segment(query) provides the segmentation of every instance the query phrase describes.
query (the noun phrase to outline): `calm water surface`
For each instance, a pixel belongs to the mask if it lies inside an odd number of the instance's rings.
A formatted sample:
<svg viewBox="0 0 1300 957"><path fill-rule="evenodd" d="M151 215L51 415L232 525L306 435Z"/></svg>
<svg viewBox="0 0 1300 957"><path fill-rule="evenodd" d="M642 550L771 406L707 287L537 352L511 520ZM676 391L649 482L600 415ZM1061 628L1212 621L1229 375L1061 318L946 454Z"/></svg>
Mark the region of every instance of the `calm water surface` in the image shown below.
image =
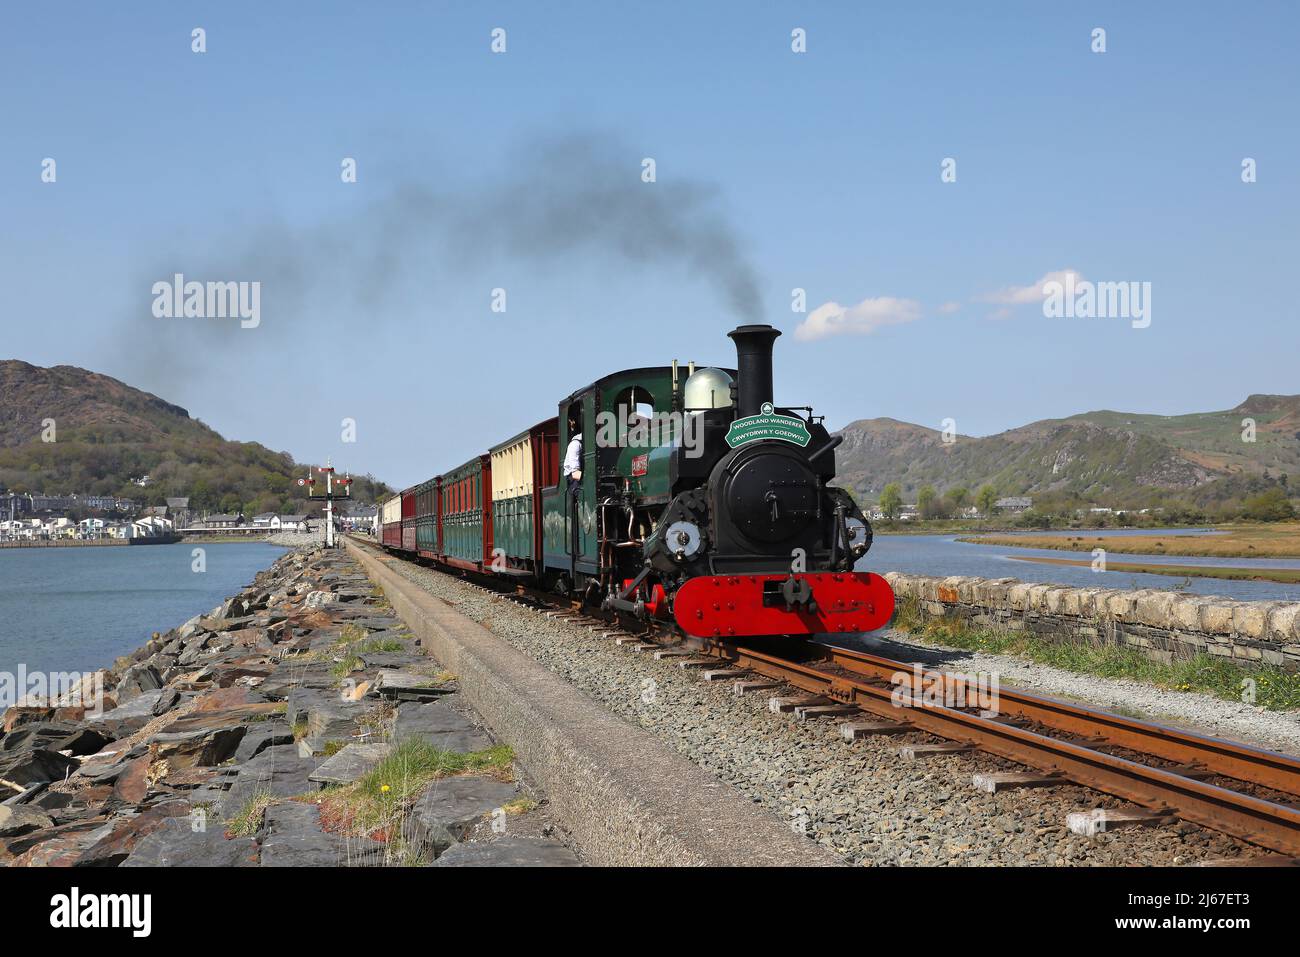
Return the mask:
<svg viewBox="0 0 1300 957"><path fill-rule="evenodd" d="M30 671L83 671L109 666L116 657L139 648L154 631L165 632L201 612L208 611L250 583L257 572L269 566L286 549L264 543L205 543L206 571L198 574L191 569L193 544L179 543L171 545L0 549L0 671L15 672L20 662Z"/></svg>
<svg viewBox="0 0 1300 957"><path fill-rule="evenodd" d="M934 535L877 535L870 551L858 565L858 569L880 573L891 571L937 576L957 575L996 578L1010 577L1029 582L1047 582L1084 587L1172 589L1173 585L1188 593L1224 596L1238 599L1300 601L1300 585L1210 578L1185 579L1166 575L1138 574L1119 571L1095 572L1089 567L1049 565L1013 559L1015 555L1091 560L1091 551L1080 552L977 544L959 542L954 534ZM1155 564L1242 567L1300 567L1300 559L1205 558L1163 555L1150 556L1110 553L1111 562L1149 562ZM1070 531L1087 539L1092 536L1154 534L1148 530ZM1154 532L1160 535L1203 534L1205 530L1179 529Z"/></svg>

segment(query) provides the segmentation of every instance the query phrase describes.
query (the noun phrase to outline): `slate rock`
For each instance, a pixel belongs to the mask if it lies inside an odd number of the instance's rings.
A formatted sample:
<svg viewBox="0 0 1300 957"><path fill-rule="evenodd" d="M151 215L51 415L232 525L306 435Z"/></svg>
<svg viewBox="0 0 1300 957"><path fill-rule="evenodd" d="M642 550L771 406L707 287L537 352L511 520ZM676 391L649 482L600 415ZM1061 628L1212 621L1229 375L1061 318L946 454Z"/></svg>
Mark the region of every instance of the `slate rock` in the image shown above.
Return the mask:
<svg viewBox="0 0 1300 957"><path fill-rule="evenodd" d="M153 709L165 693L161 690L139 694L129 701L103 713L100 717L89 722L92 726L104 728L106 733L115 738L125 737L145 726L154 716Z"/></svg>
<svg viewBox="0 0 1300 957"><path fill-rule="evenodd" d="M53 746L54 750L62 751L66 750L71 752L74 756L83 756L96 753L114 740L89 727L83 727L58 740Z"/></svg>
<svg viewBox="0 0 1300 957"><path fill-rule="evenodd" d="M148 792L148 774L152 761L150 755L146 754L127 762L115 779L112 791L105 805L106 810L112 810L119 807L137 805L143 802Z"/></svg>
<svg viewBox="0 0 1300 957"><path fill-rule="evenodd" d="M36 722L24 725L0 738L0 751L11 752L41 748L62 749L54 747L56 743L69 737L77 731L77 726L69 723L47 722Z"/></svg>
<svg viewBox="0 0 1300 957"><path fill-rule="evenodd" d="M56 709L52 706L42 705L13 705L6 709L0 722L0 732L6 735L23 725L48 722L54 719Z"/></svg>
<svg viewBox="0 0 1300 957"><path fill-rule="evenodd" d="M270 746L239 768L235 781L220 803L223 817L234 817L249 800L260 792L267 792L278 797L289 797L317 790L317 785L309 781L309 775L321 764L321 759L313 757L301 757L294 745Z"/></svg>
<svg viewBox="0 0 1300 957"><path fill-rule="evenodd" d="M421 656L413 654L397 652L380 652L364 653L358 655L364 669L401 669L427 661ZM425 680L429 680L426 675Z"/></svg>
<svg viewBox="0 0 1300 957"><path fill-rule="evenodd" d="M265 812L260 861L262 867L309 867L376 866L383 862L383 846L367 839L347 839L321 830L318 806L299 802L286 802L269 807Z"/></svg>
<svg viewBox="0 0 1300 957"><path fill-rule="evenodd" d="M356 718L361 716L363 710L353 703L336 698L318 698L306 710L308 736L326 740L349 740L357 730Z"/></svg>
<svg viewBox="0 0 1300 957"><path fill-rule="evenodd" d="M234 754L233 759L238 764L244 764L268 747L279 745L292 745L294 741L293 732L288 724L277 721L258 722L249 727Z"/></svg>
<svg viewBox="0 0 1300 957"><path fill-rule="evenodd" d="M11 752L0 753L0 778L15 784L23 785L62 780L79 767L79 762L72 758L64 756L55 751L44 748L38 748Z"/></svg>
<svg viewBox="0 0 1300 957"><path fill-rule="evenodd" d="M155 691L161 688L162 680L160 673L150 663L141 662L131 666L124 671L114 690L119 702L125 703L145 692Z"/></svg>
<svg viewBox="0 0 1300 957"><path fill-rule="evenodd" d="M159 716L174 708L181 698L181 694L176 690L169 688L165 688L160 690L159 696L153 707L152 712L153 716Z"/></svg>
<svg viewBox="0 0 1300 957"><path fill-rule="evenodd" d="M8 863L12 867L32 867L73 866L87 847L99 840L108 831L108 826L102 819L75 823L46 830L33 832L6 843L6 850L17 856Z"/></svg>
<svg viewBox="0 0 1300 957"><path fill-rule="evenodd" d="M407 701L428 701L452 693L457 689L453 682L433 684L431 676L425 673L408 669L380 669L375 687L377 694L383 697Z"/></svg>
<svg viewBox="0 0 1300 957"><path fill-rule="evenodd" d="M374 768L391 752L391 745L380 743L355 743L347 745L321 763L319 767L309 775L309 780L323 786L348 784L357 780Z"/></svg>
<svg viewBox="0 0 1300 957"><path fill-rule="evenodd" d="M165 732L154 735L150 740L155 758L166 760L172 768L210 767L221 763L234 755L247 729L242 724L223 728L202 728L191 731Z"/></svg>
<svg viewBox="0 0 1300 957"><path fill-rule="evenodd" d="M413 737L432 738L436 735L458 732L471 733L479 730L468 718L454 710L446 700L435 700L430 702L406 702L399 705L394 722L393 737L398 741Z"/></svg>
<svg viewBox="0 0 1300 957"><path fill-rule="evenodd" d="M226 838L220 823L209 814L206 829L195 831L189 816L169 818L139 840L120 866L126 867L249 867L257 865L258 849L256 841L246 837Z"/></svg>
<svg viewBox="0 0 1300 957"><path fill-rule="evenodd" d="M292 726L298 724L300 720L306 719L310 708L325 702L338 701L337 690L322 690L310 687L298 687L289 692L285 700L285 720ZM333 683L331 678L331 688Z"/></svg>
<svg viewBox="0 0 1300 957"><path fill-rule="evenodd" d="M77 860L76 865L108 867L121 865L147 836L174 819L183 819L189 827L193 809L188 801L174 800L154 805L137 814L124 815L110 821L107 831L85 849Z"/></svg>
<svg viewBox="0 0 1300 957"><path fill-rule="evenodd" d="M405 836L418 853L435 857L462 838L478 820L518 796L516 786L490 778L474 776L459 776L433 782L413 806L404 826Z"/></svg>
<svg viewBox="0 0 1300 957"><path fill-rule="evenodd" d="M19 804L21 805L0 805L0 837L13 837L53 826L54 822L52 818L39 809Z"/></svg>
<svg viewBox="0 0 1300 957"><path fill-rule="evenodd" d="M456 844L443 853L431 866L448 867L577 867L582 864L570 849L557 842L541 838L504 836L488 841L476 841Z"/></svg>

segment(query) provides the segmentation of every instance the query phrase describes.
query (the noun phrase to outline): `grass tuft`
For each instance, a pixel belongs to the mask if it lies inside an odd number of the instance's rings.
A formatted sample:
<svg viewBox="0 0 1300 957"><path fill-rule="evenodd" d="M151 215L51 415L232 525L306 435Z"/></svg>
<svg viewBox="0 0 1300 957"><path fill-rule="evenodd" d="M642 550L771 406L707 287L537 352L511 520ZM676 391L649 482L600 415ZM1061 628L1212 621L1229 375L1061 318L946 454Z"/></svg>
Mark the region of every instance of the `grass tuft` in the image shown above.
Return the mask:
<svg viewBox="0 0 1300 957"><path fill-rule="evenodd" d="M530 812L536 809L540 804L531 797L523 796L502 804L502 809L506 815L518 815Z"/></svg>
<svg viewBox="0 0 1300 957"><path fill-rule="evenodd" d="M1204 693L1229 701L1242 701L1245 689L1253 689L1255 705L1269 710L1284 711L1300 708L1300 676L1274 667L1247 668L1223 658L1202 653L1191 658L1167 664L1153 660L1136 649L1108 644L1095 644L1075 640L1054 642L1031 633L997 630L973 626L963 621L924 619L914 598L900 603L895 626L917 640L970 651L1019 656L1068 671L1102 677L1142 681L1164 689Z"/></svg>
<svg viewBox="0 0 1300 957"><path fill-rule="evenodd" d="M281 799L268 790L260 790L250 797L238 814L227 822L227 836L232 837L251 837L261 829L265 812L268 807Z"/></svg>
<svg viewBox="0 0 1300 957"><path fill-rule="evenodd" d="M369 772L352 784L322 792L320 797L322 820L330 830L373 837L385 840L397 840L401 833L401 825L410 806L428 785L438 779L466 773L481 773L512 781L513 749L502 745L476 752L466 753L443 750L421 739L411 739L401 743Z"/></svg>

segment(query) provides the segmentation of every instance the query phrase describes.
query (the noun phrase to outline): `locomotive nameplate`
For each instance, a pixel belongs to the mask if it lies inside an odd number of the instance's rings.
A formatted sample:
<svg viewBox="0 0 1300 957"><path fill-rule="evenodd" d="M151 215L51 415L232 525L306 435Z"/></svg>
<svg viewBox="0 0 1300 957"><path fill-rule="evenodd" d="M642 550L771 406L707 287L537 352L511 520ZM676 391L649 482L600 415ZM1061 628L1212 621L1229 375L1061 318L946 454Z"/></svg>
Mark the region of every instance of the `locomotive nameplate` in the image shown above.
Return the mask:
<svg viewBox="0 0 1300 957"><path fill-rule="evenodd" d="M772 403L763 403L760 414L738 418L731 423L725 438L728 445L733 448L756 441L773 440L785 441L805 448L809 444L811 437L803 420L797 417L775 413Z"/></svg>

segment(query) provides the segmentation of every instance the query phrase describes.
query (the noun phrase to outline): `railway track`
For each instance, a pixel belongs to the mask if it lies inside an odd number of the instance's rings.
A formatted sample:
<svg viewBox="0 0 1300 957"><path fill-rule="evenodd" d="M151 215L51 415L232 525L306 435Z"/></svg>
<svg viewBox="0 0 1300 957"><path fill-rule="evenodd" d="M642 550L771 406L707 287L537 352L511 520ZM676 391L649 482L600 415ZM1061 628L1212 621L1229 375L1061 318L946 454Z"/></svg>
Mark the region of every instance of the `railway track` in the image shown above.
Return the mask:
<svg viewBox="0 0 1300 957"><path fill-rule="evenodd" d="M980 750L1033 771L979 776L987 790L1076 784L1131 802L1134 808L1072 815L1071 826L1085 834L1134 825L1188 821L1284 856L1264 858L1268 863L1295 863L1300 856L1300 758L1128 717L1013 688L999 687L990 708L985 687L974 687L971 676L951 672L921 671L911 663L802 640L783 639L766 647L682 636L596 613L573 602L488 576L466 575L471 584L535 610L563 618L660 657L679 658L681 667L696 669L708 680L731 680L737 694L772 691L772 710L792 711L804 719L834 718L846 739L918 731L942 740L945 744L910 747L913 756ZM799 696L775 694L783 686L798 690Z"/></svg>

